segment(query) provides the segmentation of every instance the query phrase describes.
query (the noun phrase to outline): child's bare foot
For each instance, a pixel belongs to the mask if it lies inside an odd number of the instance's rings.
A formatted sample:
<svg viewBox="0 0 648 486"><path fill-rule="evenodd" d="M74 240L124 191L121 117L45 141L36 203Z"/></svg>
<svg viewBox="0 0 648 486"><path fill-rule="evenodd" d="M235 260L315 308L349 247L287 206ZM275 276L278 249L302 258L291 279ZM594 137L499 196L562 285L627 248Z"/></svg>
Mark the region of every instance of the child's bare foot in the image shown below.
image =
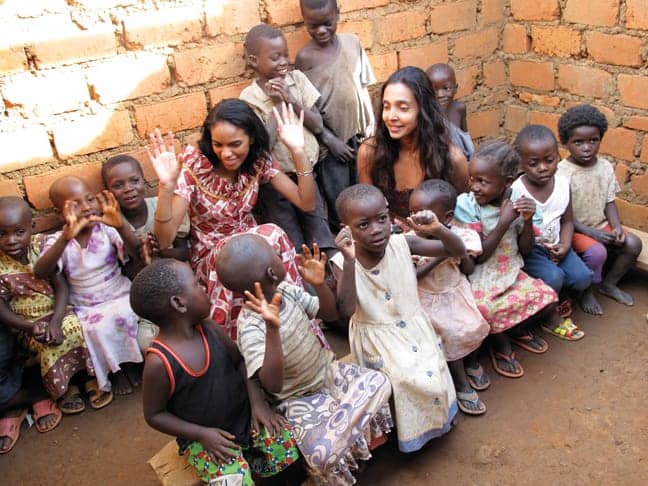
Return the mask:
<svg viewBox="0 0 648 486"><path fill-rule="evenodd" d="M118 372L111 374L112 390L115 395L124 396L133 393L133 389L131 384L126 374L123 370L118 371Z"/></svg>
<svg viewBox="0 0 648 486"><path fill-rule="evenodd" d="M581 296L579 304L583 311L589 314L594 315L603 315L603 310L600 304L596 298L592 289L590 288L585 290Z"/></svg>
<svg viewBox="0 0 648 486"><path fill-rule="evenodd" d="M633 306L634 304L633 298L627 293L623 291L615 285L606 284L604 282L599 285L598 289L599 293L600 293L617 301L618 302L627 306Z"/></svg>

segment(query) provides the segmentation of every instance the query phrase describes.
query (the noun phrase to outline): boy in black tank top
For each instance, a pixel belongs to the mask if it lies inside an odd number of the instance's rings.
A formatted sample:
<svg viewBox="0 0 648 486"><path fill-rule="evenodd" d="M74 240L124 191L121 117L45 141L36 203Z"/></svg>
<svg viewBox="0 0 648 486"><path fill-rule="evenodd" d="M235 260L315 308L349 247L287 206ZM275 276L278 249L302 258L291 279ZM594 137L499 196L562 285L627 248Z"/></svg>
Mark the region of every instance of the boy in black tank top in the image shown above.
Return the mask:
<svg viewBox="0 0 648 486"><path fill-rule="evenodd" d="M160 326L160 333L147 351L143 379L143 408L146 421L152 428L177 437L179 449L204 483L226 484L229 479L233 484L254 485L253 477L270 477L282 471L297 460L298 453L292 432L282 417L273 413L266 403L261 389L247 378L244 362L236 346L222 330L209 319L210 305L209 299L187 264L171 259L158 259L139 273L132 283L130 301L136 313Z"/></svg>

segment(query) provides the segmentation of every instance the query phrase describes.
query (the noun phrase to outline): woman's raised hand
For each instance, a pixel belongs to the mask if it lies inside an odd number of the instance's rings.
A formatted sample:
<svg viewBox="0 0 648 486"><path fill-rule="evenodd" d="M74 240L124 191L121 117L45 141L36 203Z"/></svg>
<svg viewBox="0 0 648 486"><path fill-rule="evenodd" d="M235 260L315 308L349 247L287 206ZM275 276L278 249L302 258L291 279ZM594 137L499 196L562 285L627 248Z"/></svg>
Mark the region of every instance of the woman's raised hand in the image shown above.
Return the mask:
<svg viewBox="0 0 648 486"><path fill-rule="evenodd" d="M281 113L273 106L274 115L277 121L277 129L280 140L291 150L296 150L303 149L305 144L304 139L304 132L303 127L304 113L302 109L298 118L291 104L281 103Z"/></svg>
<svg viewBox="0 0 648 486"><path fill-rule="evenodd" d="M168 132L163 138L161 130L157 129L149 135L150 143L145 147L150 160L157 174L160 184L175 188L181 168L181 162L176 158L175 147L175 141L173 132Z"/></svg>

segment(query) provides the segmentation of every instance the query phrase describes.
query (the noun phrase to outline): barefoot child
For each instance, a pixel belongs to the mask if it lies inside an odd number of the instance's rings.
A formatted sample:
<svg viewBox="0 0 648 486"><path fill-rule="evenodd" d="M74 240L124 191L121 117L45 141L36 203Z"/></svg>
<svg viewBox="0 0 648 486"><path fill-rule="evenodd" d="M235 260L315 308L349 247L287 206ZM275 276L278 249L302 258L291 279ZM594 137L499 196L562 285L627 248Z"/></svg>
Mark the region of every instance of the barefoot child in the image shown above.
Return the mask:
<svg viewBox="0 0 648 486"><path fill-rule="evenodd" d="M565 178L555 174L558 167L559 154L556 140L551 130L541 125L528 125L516 136L515 147L520 157L520 168L524 174L512 183L512 190L533 200L536 206L536 210L533 221L538 233L532 251L524 257L524 271L534 278L539 278L552 287L559 296L563 290L576 292L580 295L591 286L592 272L571 248L574 230L569 183ZM565 319L561 328L550 330L559 337L571 338L571 319ZM569 300L565 300L563 306L568 316L570 307Z"/></svg>
<svg viewBox="0 0 648 486"><path fill-rule="evenodd" d="M139 243L129 226L125 224L114 196L107 190L96 196L82 179L70 175L56 180L50 188L50 198L56 209L62 213L65 220L63 230L49 236L40 258L34 267L34 274L39 278L52 277L60 272L65 276L70 288L70 301L83 326L84 336L94 367L99 387L87 390L91 395L91 402L96 406L110 395L111 387L117 395L132 393L132 385L122 369L122 364L142 362L142 356L137 343L137 317L128 304L130 282L121 272L119 261L124 259L124 248L133 259L138 259Z"/></svg>
<svg viewBox="0 0 648 486"><path fill-rule="evenodd" d="M598 292L628 306L634 305L632 297L618 287L619 281L633 265L642 249L641 240L635 235L623 230L615 201L616 195L620 190L612 164L605 159L598 157L600 145L608 126L605 116L597 109L590 105L580 105L569 109L559 118L558 129L561 142L570 153L569 157L559 163L558 174L568 179L571 190L575 232L572 243L575 250L594 273L592 283L598 285ZM590 287L582 296L581 305L584 311L601 316L603 312ZM604 278L601 272L609 254L614 260Z"/></svg>
<svg viewBox="0 0 648 486"><path fill-rule="evenodd" d="M329 225L338 232L340 223L335 208L335 202L341 190L356 182L355 150L366 137L373 135L374 117L368 86L376 82L368 57L356 35L351 33L336 33L340 10L336 0L300 0L300 6L305 25L311 39L296 55L295 67L306 75L321 95L318 104L324 123L321 141L326 147L321 147L319 161L316 167L319 186L327 205Z"/></svg>
<svg viewBox="0 0 648 486"><path fill-rule="evenodd" d="M343 318L350 318L349 335L353 360L363 366L384 372L391 380L399 448L403 452L413 452L422 448L428 441L449 431L457 411L454 387L441 348L441 343L420 304L417 292L416 272L412 263L412 254L436 257L444 256L463 257L466 251L460 238L441 225L432 212L418 213L409 219L412 227L418 232L438 239L429 240L410 235L391 235L391 224L385 197L377 187L359 183L346 189L338 197L337 210L344 225L336 240L341 252L332 258L333 270L338 283L337 290L338 304Z"/></svg>
<svg viewBox="0 0 648 486"><path fill-rule="evenodd" d="M131 290L130 303L140 316L159 325L160 334L147 351L143 380L143 410L146 421L152 428L176 437L180 452L203 482L218 485L236 484L246 486L253 485L255 475L266 477L279 473L299 458L292 432L284 426L284 420L269 409L258 386L246 377L245 363L236 346L219 326L209 319L210 300L188 265L172 259L156 259L135 277Z"/></svg>
<svg viewBox="0 0 648 486"><path fill-rule="evenodd" d="M51 398L58 401L58 405L63 413L72 414L83 412L85 405L77 386L69 384L72 377L81 371L87 371L91 376L94 372L88 350L84 341L82 328L78 318L68 307L68 286L62 275L56 273L51 281L35 278L33 268L38 259L45 241L45 234L33 235L32 215L29 206L21 197L1 197L0 202L0 318L1 324L18 332L19 342L38 357L43 385Z"/></svg>
<svg viewBox="0 0 648 486"><path fill-rule="evenodd" d="M464 258L439 257L435 258L419 258L417 265L418 293L421 304L443 344L443 351L455 384L458 406L461 411L470 415L480 415L486 412L486 407L471 385L471 381L481 390L487 388L490 383L477 359L477 351L484 339L488 336L490 328L476 306L469 282L462 272L471 273L474 263L467 254ZM423 211L433 211L440 222L449 228L453 218L457 197L456 190L448 182L437 179L428 179L415 188L410 197L410 213L414 214ZM475 256L481 253L481 242L477 233L468 229L450 228L460 236L470 255Z"/></svg>
<svg viewBox="0 0 648 486"><path fill-rule="evenodd" d="M335 321L338 315L335 297L325 281L325 256L315 243L312 253L304 246L299 268L302 276L316 291L318 297L313 297L300 288L283 281L286 273L280 259L269 244L256 235L241 235L231 239L222 250L217 269L221 281L231 290L245 293L248 302L238 318L238 343L246 363L249 379L256 378L277 403L277 410L284 415L295 431L295 439L316 484L352 485L356 481L350 472L358 467L357 460L369 460L371 446L383 443L392 425L388 402L392 390L386 376L378 372L335 360L333 352L321 346L311 327L310 320L319 317L327 321Z"/></svg>
<svg viewBox="0 0 648 486"><path fill-rule="evenodd" d="M322 117L315 105L320 97L319 93L304 74L299 70L288 71L289 63L288 47L282 32L278 29L266 24L259 24L251 29L245 37L245 53L247 61L255 72L256 79L240 93L240 99L248 103L263 122L270 137L270 146L273 158L277 161L279 168L295 182L303 178L314 178L313 169L318 160L319 149L316 137L322 134L323 126ZM334 239L329 229L320 192L315 186L316 204L314 210L307 212L302 211L295 206L272 185L266 184L260 188L258 206L264 222L276 224L284 230L296 248L299 249L305 244L319 243L322 248L334 248ZM299 116L303 113L304 137L304 150L311 167L306 170L298 169L287 145L277 138L277 122L273 114L273 108L279 108L284 103L291 104Z"/></svg>
<svg viewBox="0 0 648 486"><path fill-rule="evenodd" d="M477 231L482 238L482 253L475 258L476 266L469 278L474 296L480 311L490 325L493 342L491 349L491 359L494 370L503 376L514 378L523 377L524 371L511 348L510 333L523 348L531 352L544 353L548 348L548 343L534 332L527 320L555 302L557 298L556 293L540 279L533 279L523 272L523 256L532 250L534 242L533 228L531 219L536 208L532 200L523 196L514 198L510 186L518 171L519 157L513 148L503 141L494 141L480 145L470 163L471 192L459 195L455 211L455 221L463 226ZM553 305L545 312L551 328L555 328L561 321Z"/></svg>

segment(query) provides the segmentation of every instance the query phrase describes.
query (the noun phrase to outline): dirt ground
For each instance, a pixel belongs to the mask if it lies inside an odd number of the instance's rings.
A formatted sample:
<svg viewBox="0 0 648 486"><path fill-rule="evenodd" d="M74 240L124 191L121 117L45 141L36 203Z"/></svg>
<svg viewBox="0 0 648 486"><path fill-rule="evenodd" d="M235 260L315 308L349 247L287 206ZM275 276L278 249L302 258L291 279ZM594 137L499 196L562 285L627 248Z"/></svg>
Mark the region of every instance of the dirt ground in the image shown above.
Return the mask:
<svg viewBox="0 0 648 486"><path fill-rule="evenodd" d="M367 469L358 479L359 485L442 484L464 485L587 484L648 484L648 478L648 347L646 313L648 309L648 287L644 276L633 275L622 286L635 296L636 305L629 309L601 297L607 316L595 319L576 312L575 319L588 333L584 341L573 343L550 338L551 348L547 354L539 356L520 351L519 358L526 371L524 378L515 381L492 374L492 387L481 396L489 408L487 414L479 419L460 416L453 431L415 454L405 455L399 453L393 441L376 451ZM0 457L1 483L7 485L157 485L158 481L146 462L170 439L146 426L141 413L141 391L119 400L100 412L89 410L78 416L66 417L56 430L44 435L23 425L21 437L12 453ZM345 353L345 341L335 337L331 339L337 352ZM482 362L491 370L485 356Z"/></svg>

